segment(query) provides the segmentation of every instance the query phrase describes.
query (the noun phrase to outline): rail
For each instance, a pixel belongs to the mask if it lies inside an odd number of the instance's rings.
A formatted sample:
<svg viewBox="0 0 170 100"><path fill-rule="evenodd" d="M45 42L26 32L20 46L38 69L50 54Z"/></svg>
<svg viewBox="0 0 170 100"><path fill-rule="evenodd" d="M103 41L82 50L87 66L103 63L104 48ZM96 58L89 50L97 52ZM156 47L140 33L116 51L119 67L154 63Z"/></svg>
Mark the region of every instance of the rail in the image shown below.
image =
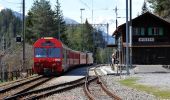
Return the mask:
<svg viewBox="0 0 170 100"><path fill-rule="evenodd" d="M112 98L116 100L123 100L121 98L113 93L107 89L107 88L104 84L102 80L96 70L96 68L102 66L100 65L96 65L94 70L95 74L97 77L97 83L100 84L101 87L106 93L108 95ZM89 98L91 100L96 100L94 96L94 94L93 96L89 90L89 86L88 88L89 82L88 84L88 79L89 75L88 77L89 73L88 75L89 69L88 67L87 71L86 82L85 80L84 90L86 94Z"/></svg>

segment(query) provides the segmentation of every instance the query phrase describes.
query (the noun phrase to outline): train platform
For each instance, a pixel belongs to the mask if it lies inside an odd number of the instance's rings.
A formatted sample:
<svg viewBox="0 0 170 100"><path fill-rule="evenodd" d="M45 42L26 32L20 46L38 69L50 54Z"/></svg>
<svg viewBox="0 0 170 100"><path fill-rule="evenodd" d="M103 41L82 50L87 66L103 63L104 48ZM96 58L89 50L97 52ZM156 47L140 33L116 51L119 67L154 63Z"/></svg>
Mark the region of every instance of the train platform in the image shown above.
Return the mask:
<svg viewBox="0 0 170 100"><path fill-rule="evenodd" d="M142 73L140 74L145 73L170 73L170 69L165 68L161 65L135 65L135 67L134 68L130 68L129 70L131 75L132 74L139 74ZM127 72L125 68L121 70L121 73L120 70L114 69L110 66L108 65L106 66L101 66L100 69L99 67L100 71L98 71L102 73L102 75L115 75L120 73L123 74L127 74Z"/></svg>
<svg viewBox="0 0 170 100"><path fill-rule="evenodd" d="M104 75L116 75L120 73L123 74L126 74L126 72L127 71L123 70L120 72L120 70L117 70L116 66L113 70L113 67L109 65L105 65L107 66L102 66L101 65L100 70L103 74Z"/></svg>

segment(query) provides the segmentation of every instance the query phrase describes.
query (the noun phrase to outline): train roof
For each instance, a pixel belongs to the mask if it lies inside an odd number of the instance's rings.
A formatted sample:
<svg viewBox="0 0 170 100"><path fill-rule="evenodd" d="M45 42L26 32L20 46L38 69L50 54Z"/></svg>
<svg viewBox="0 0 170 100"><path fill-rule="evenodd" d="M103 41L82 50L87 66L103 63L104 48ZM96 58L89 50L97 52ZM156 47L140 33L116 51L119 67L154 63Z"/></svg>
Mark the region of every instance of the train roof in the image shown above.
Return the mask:
<svg viewBox="0 0 170 100"><path fill-rule="evenodd" d="M57 38L49 37L43 37L39 39L34 43L34 47L61 47L62 46L62 42L56 39Z"/></svg>

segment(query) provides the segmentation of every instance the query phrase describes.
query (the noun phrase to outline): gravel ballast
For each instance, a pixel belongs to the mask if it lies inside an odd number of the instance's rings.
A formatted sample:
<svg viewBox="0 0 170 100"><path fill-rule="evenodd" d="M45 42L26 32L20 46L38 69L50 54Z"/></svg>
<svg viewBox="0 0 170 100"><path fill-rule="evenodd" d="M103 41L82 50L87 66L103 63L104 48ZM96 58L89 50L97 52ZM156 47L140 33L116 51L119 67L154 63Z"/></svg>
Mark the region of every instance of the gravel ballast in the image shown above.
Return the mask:
<svg viewBox="0 0 170 100"><path fill-rule="evenodd" d="M110 90L118 96L121 96L119 97L123 99L121 100L159 100L161 99L151 94L145 93L147 92L137 90L126 86L121 85L118 81L121 80L129 78L134 77L138 79L137 83L149 86L151 86L155 87L159 89L170 89L170 73L141 73L139 74L131 74L127 76L126 75L122 75L120 79L120 76L108 75L104 75L102 77L101 75L102 79L108 88ZM88 97L84 94L83 86L61 93L52 95L44 99L47 100L88 100ZM97 98L97 100L103 100L103 98Z"/></svg>
<svg viewBox="0 0 170 100"><path fill-rule="evenodd" d="M107 76L103 76L102 79L102 80L106 82L107 87L114 93L119 96L124 100L156 100L156 97L150 94L148 94L144 92L136 90L135 89L120 85L121 84L116 81L120 80L120 77L116 77L111 75Z"/></svg>
<svg viewBox="0 0 170 100"><path fill-rule="evenodd" d="M83 87L77 87L77 88L61 93L52 95L42 100L88 100L88 99L85 95L83 89Z"/></svg>

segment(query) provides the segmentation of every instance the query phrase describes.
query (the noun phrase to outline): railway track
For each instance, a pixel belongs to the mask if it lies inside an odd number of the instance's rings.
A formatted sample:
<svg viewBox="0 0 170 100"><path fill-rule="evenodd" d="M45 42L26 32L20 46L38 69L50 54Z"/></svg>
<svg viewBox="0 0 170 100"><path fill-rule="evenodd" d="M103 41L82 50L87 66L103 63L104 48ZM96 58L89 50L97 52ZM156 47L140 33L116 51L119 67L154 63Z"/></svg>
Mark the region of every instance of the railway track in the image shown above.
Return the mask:
<svg viewBox="0 0 170 100"><path fill-rule="evenodd" d="M26 100L39 99L47 97L50 95L57 93L59 93L75 88L79 86L83 86L84 85L85 77L83 77L83 78L75 80L75 81L68 82L55 85L39 89L26 92L11 96L7 98L5 98L5 100L18 99ZM91 82L97 79L97 77L90 77L90 82Z"/></svg>
<svg viewBox="0 0 170 100"><path fill-rule="evenodd" d="M13 85L9 86L10 85L6 85L2 87L1 86L0 94L0 98L6 99L7 98L10 96L19 94L30 90L44 83L45 82L49 81L50 79L51 78L46 78L42 76L36 76L38 77L33 77L33 78L22 81L17 82Z"/></svg>
<svg viewBox="0 0 170 100"><path fill-rule="evenodd" d="M113 93L107 89L106 84L105 86L102 80L96 70L96 68L100 66L99 64L98 66L96 66L94 70L95 74L97 77L97 81L96 81L97 85L95 84L95 86L96 88L98 84L99 86L100 84L101 89L99 89L97 89L97 91L92 90L94 91L91 90L90 92L91 87L90 89L89 86L90 88L89 84L90 86L88 78L89 77L87 74L86 79L84 86L84 90L86 94L89 98L90 100L94 100L98 99L94 97L96 97L96 94L100 95L98 94L102 94L103 97L104 96L107 96L106 95L103 95L103 94L102 90L101 92L100 90L102 89L109 97L105 97L108 98L116 100L123 100L121 98ZM89 72L89 69L87 69L88 71L86 72ZM98 93L92 93L94 92L98 92ZM94 85L93 86L94 88Z"/></svg>
<svg viewBox="0 0 170 100"><path fill-rule="evenodd" d="M14 85L19 83L17 82L23 82L29 79L31 79L38 76L39 75L35 75L21 79L15 80L16 81L7 82L0 84L0 88L3 88L8 87Z"/></svg>

